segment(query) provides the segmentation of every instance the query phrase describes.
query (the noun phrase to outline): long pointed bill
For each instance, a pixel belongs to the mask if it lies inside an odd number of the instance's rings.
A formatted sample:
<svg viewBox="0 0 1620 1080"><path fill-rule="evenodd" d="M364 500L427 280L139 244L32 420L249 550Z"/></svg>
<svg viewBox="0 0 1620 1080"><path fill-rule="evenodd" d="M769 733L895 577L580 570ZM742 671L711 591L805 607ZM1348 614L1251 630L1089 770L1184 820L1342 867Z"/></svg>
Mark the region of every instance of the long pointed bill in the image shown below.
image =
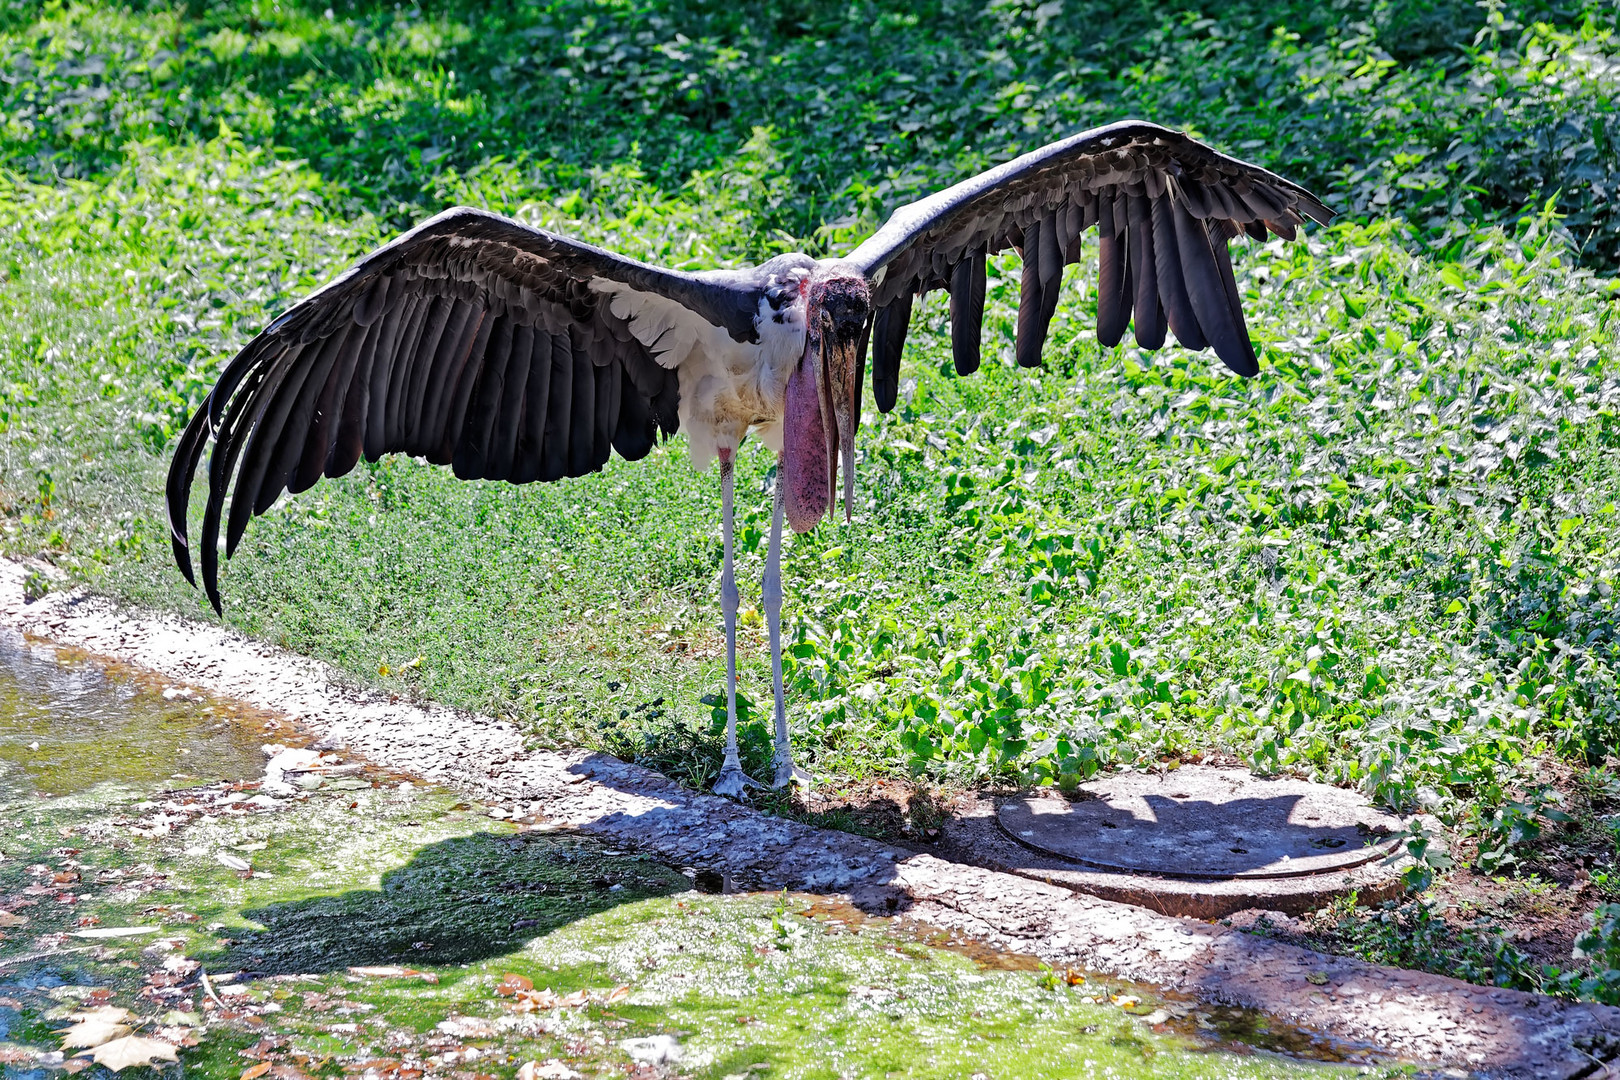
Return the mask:
<svg viewBox="0 0 1620 1080"><path fill-rule="evenodd" d="M858 381L846 387L833 386L834 380L829 378L827 399L833 416L829 427L836 433L829 451L829 458L837 460L843 467L842 496L846 522L852 521L855 476L854 439L856 420L858 416L860 387ZM844 343L835 343L829 347L834 354L827 366L830 371L848 374L854 373L857 367L857 342ZM836 497L837 485L836 464L830 484L830 499Z"/></svg>

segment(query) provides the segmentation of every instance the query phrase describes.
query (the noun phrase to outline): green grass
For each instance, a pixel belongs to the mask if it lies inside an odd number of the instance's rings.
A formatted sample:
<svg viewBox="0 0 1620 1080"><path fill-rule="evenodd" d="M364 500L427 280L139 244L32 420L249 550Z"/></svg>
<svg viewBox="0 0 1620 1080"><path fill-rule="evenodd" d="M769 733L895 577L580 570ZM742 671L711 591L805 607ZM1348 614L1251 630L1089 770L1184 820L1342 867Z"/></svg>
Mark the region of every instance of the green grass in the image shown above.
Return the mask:
<svg viewBox="0 0 1620 1080"><path fill-rule="evenodd" d="M1076 271L1039 372L1011 366L1016 259L993 268L986 369L966 381L950 376L942 297L921 304L906 356L901 407L860 432L860 518L791 540L786 557L793 738L815 771L833 779L916 772L943 779L1073 782L1108 765L1222 753L1363 788L1512 843L1538 756L1600 761L1620 740L1612 588L1619 558L1615 353L1616 38L1605 6L1250 2L1196 9L1128 3L744 6L677 0L433 7L229 3L0 7L0 441L6 551L46 557L120 599L209 617L172 568L158 496L170 442L227 357L272 315L405 223L454 201L477 203L675 266L719 265L787 249L840 250L900 200L1083 125L1134 114L1194 128L1217 144L1314 184L1347 215L1299 245L1242 246L1236 262L1264 372L1241 384L1206 354L1097 347L1089 272ZM719 764L711 696L722 687L717 480L690 473L679 437L643 461L545 488L471 483L395 458L280 503L253 527L223 578L227 621L387 687L513 717L540 740L601 746L701 785ZM770 456L748 446L740 468L744 606L757 602ZM745 618L746 756L763 770L768 685L758 618Z"/></svg>

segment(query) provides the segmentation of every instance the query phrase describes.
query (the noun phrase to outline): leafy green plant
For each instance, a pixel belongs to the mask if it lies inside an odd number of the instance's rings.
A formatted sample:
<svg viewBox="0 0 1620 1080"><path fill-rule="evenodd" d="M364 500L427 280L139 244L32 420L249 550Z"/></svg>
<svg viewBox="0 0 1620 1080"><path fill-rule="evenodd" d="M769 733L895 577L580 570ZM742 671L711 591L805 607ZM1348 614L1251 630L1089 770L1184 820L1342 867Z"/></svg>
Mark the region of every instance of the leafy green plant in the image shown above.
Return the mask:
<svg viewBox="0 0 1620 1080"><path fill-rule="evenodd" d="M1357 908L1354 896L1335 901L1319 918L1317 932L1332 946L1374 962L1447 974L1476 983L1528 990L1542 990L1547 979L1558 979L1557 971L1547 972L1533 964L1527 955L1509 943L1501 928L1487 918L1478 918L1457 927L1446 920L1450 909L1436 900L1419 898L1400 903L1388 900L1372 912Z"/></svg>
<svg viewBox="0 0 1620 1080"><path fill-rule="evenodd" d="M1569 823L1575 819L1557 806L1560 796L1549 784L1532 786L1519 798L1506 800L1487 815L1482 816L1477 827L1479 842L1478 864L1486 873L1497 873L1517 866L1522 850L1539 839L1547 825Z"/></svg>
<svg viewBox="0 0 1620 1080"><path fill-rule="evenodd" d="M1620 904L1606 902L1598 905L1592 916L1592 926L1575 940L1574 959L1588 961L1591 973L1580 978L1578 985L1581 996L1607 1004L1620 1004Z"/></svg>
<svg viewBox="0 0 1620 1080"><path fill-rule="evenodd" d="M1450 869L1454 862L1449 852L1438 842L1439 838L1429 831L1420 818L1413 817L1398 839L1399 851L1384 860L1385 865L1406 859L1411 859L1411 864L1403 870L1403 878L1408 889L1414 892L1423 892L1433 884L1436 875Z"/></svg>

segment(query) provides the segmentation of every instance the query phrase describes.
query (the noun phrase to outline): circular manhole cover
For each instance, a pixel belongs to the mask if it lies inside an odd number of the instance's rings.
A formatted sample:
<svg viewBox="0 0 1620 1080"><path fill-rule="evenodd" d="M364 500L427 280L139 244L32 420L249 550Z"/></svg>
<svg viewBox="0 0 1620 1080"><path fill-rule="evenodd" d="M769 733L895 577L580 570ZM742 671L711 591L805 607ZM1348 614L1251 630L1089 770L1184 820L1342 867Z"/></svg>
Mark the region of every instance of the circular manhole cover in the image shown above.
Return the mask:
<svg viewBox="0 0 1620 1080"><path fill-rule="evenodd" d="M1051 796L1005 799L998 808L998 824L1013 838L1029 847L1092 867L1161 876L1207 878L1283 878L1328 873L1358 866L1390 854L1398 842L1387 835L1403 826L1399 818L1379 811L1357 793L1300 780L1255 778L1247 770L1187 765L1162 775L1137 772L1121 773L1081 786L1088 798L1073 802Z"/></svg>

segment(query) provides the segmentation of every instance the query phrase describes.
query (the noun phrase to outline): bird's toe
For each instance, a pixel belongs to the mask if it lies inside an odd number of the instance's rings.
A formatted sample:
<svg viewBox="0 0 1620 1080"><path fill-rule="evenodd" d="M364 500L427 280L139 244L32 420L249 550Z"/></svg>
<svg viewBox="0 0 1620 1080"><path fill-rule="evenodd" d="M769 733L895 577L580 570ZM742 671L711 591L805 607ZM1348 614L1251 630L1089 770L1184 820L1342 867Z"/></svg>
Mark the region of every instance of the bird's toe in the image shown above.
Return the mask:
<svg viewBox="0 0 1620 1080"><path fill-rule="evenodd" d="M781 789L792 785L803 788L808 788L812 782L811 774L791 761L778 762L772 785L773 789Z"/></svg>
<svg viewBox="0 0 1620 1080"><path fill-rule="evenodd" d="M738 768L723 768L712 788L714 794L739 800L748 788L762 788L763 785L749 777Z"/></svg>

